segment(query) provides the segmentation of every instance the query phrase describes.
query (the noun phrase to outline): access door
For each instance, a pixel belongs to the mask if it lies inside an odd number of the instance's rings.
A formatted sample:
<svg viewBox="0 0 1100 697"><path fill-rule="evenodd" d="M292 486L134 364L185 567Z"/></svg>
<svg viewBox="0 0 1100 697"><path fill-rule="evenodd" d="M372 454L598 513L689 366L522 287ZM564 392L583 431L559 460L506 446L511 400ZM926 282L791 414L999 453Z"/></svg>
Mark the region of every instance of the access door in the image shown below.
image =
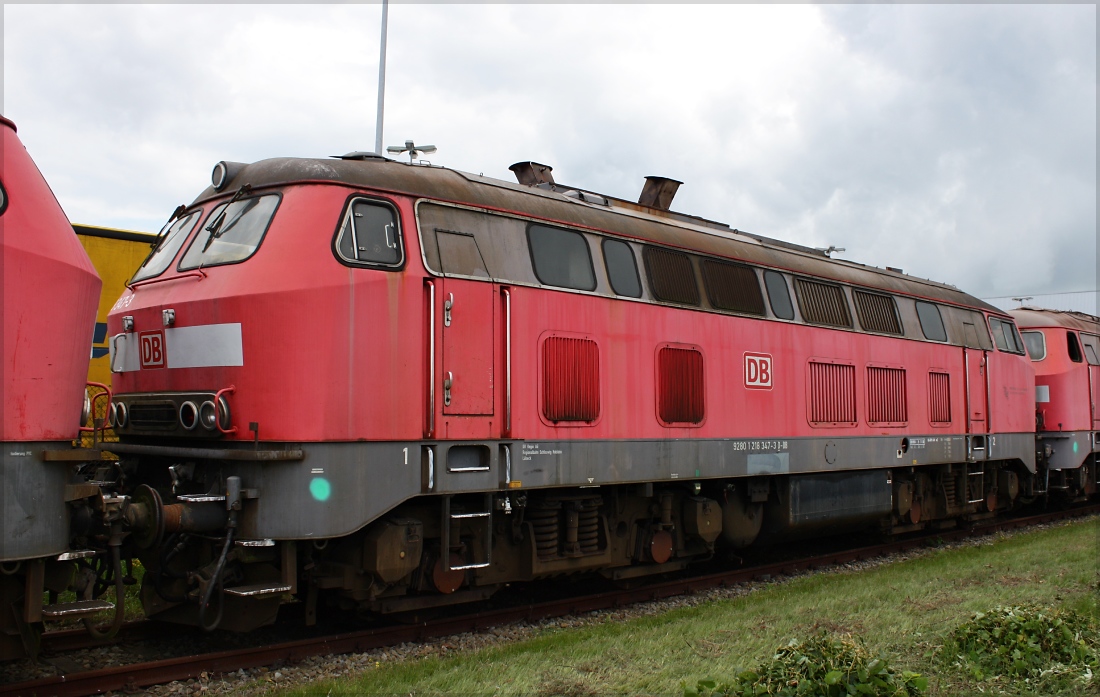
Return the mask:
<svg viewBox="0 0 1100 697"><path fill-rule="evenodd" d="M443 280L442 310L443 360L442 371L443 413L449 415L492 415L494 410L494 322L493 313L494 287L492 283L447 278Z"/></svg>
<svg viewBox="0 0 1100 697"><path fill-rule="evenodd" d="M1086 361L1088 363L1090 396L1092 421L1092 430L1100 430L1100 337L1085 333L1080 334Z"/></svg>
<svg viewBox="0 0 1100 697"><path fill-rule="evenodd" d="M987 388L988 367L987 352L980 349L963 348L966 375L967 433L978 434L984 434L988 432L989 417L988 411Z"/></svg>

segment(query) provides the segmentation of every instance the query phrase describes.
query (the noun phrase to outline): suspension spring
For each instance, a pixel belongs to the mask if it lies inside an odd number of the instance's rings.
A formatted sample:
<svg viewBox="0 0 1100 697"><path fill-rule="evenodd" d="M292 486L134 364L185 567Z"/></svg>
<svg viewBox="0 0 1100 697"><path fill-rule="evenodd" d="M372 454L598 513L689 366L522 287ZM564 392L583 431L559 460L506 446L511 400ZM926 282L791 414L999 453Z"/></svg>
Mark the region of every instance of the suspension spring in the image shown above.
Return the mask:
<svg viewBox="0 0 1100 697"><path fill-rule="evenodd" d="M529 507L527 511L527 518L533 528L537 554L540 559L554 558L558 553L560 530L560 502L543 502L537 507Z"/></svg>
<svg viewBox="0 0 1100 697"><path fill-rule="evenodd" d="M581 553L586 555L599 553L599 499L594 499L585 502L579 513L578 541Z"/></svg>

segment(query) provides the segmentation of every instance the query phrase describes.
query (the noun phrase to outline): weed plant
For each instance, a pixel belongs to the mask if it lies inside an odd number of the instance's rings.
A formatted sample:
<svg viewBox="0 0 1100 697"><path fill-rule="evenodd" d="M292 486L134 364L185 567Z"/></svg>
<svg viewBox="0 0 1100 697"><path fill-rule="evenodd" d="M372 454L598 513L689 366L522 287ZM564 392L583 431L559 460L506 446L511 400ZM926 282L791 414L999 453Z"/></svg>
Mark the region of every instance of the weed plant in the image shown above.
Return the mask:
<svg viewBox="0 0 1100 697"><path fill-rule="evenodd" d="M949 666L964 670L976 681L1020 683L1043 694L1056 694L1074 688L1100 687L1096 674L1100 666L1100 638L1095 617L1090 618L1070 609L1045 607L1036 605L998 606L987 612L978 612L951 633L942 648L943 659Z"/></svg>
<svg viewBox="0 0 1100 697"><path fill-rule="evenodd" d="M823 631L803 641L793 639L785 646L779 648L771 660L761 663L758 668L741 672L727 683L712 679L700 681L693 687L684 686L684 697L754 697L762 695L790 696L837 697L868 695L879 697L915 697L927 689L927 679L911 671L898 671L891 667L886 655L876 655L868 650L861 639L850 635L834 638Z"/></svg>

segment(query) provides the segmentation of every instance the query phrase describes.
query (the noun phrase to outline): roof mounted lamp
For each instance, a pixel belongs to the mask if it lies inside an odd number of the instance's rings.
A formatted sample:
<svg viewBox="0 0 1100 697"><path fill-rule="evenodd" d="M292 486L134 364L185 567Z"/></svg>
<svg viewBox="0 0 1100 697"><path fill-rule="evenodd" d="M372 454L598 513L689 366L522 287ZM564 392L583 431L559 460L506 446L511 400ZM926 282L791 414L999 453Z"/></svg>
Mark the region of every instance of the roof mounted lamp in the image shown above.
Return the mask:
<svg viewBox="0 0 1100 697"><path fill-rule="evenodd" d="M212 172L211 179L213 187L216 191L220 191L224 189L228 183L234 179L246 166L244 163L221 161L215 165Z"/></svg>
<svg viewBox="0 0 1100 697"><path fill-rule="evenodd" d="M414 162L420 154L430 154L436 152L437 148L433 145L419 146L415 145L414 141L410 140L406 140L404 146L389 146L385 149L392 154L396 154L407 153L410 158L410 163Z"/></svg>

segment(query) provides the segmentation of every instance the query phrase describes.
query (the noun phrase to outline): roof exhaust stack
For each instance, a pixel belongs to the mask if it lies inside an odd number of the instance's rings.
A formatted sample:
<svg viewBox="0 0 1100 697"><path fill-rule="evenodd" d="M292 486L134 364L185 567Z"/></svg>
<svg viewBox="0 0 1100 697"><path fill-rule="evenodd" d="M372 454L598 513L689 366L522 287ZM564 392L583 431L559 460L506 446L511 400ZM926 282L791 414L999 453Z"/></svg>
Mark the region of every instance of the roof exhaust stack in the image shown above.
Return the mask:
<svg viewBox="0 0 1100 697"><path fill-rule="evenodd" d="M532 186L536 186L542 184L555 184L554 179L551 173L553 167L530 161L526 161L513 164L509 168L516 176L521 185Z"/></svg>
<svg viewBox="0 0 1100 697"><path fill-rule="evenodd" d="M646 176L646 182L638 201L639 205L666 211L670 210L671 203L678 189L682 182L669 178L654 176Z"/></svg>

